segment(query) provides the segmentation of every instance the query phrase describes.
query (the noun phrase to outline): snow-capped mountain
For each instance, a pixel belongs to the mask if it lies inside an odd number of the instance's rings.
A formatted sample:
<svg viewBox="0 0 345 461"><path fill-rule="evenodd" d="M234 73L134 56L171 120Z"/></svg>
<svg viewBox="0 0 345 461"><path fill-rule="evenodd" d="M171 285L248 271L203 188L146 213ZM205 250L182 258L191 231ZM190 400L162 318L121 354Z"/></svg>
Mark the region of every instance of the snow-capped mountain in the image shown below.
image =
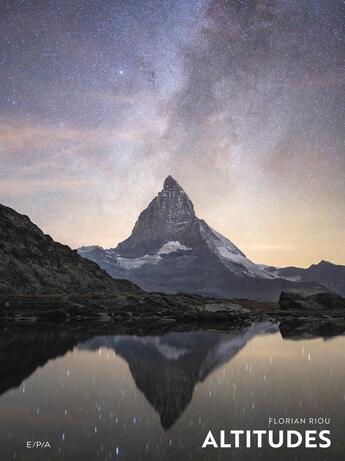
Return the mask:
<svg viewBox="0 0 345 461"><path fill-rule="evenodd" d="M275 268L254 263L231 241L210 227L206 222L195 215L193 204L184 190L172 176L168 176L164 182L163 188L140 215L129 238L120 243L116 248L104 249L98 246L82 247L78 249L80 255L96 262L114 278L125 278L148 290L171 292L185 292L222 297L241 297L265 300L277 300L282 289L290 287L294 284L287 274L284 279Z"/></svg>

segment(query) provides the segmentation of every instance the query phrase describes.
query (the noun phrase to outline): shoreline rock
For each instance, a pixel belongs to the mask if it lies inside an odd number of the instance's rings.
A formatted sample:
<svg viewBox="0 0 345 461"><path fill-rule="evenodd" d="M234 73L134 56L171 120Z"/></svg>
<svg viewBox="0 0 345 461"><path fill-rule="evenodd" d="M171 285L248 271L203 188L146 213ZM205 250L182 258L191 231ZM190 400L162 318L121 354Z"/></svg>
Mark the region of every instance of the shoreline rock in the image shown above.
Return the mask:
<svg viewBox="0 0 345 461"><path fill-rule="evenodd" d="M345 299L339 295L329 291L325 290L324 291L316 289L293 289L291 290L283 291L280 296L279 303L280 307L287 310L291 309L312 312L319 310L345 309Z"/></svg>
<svg viewBox="0 0 345 461"><path fill-rule="evenodd" d="M128 334L144 334L162 333L168 331L188 331L198 329L213 329L223 331L250 325L257 322L265 322L280 323L282 335L287 338L320 336L328 337L345 333L344 299L331 293L315 292L302 295L301 293L282 293L282 305L262 303L242 299L230 300L209 299L197 295L179 294L170 295L159 293L140 292L129 294L103 292L94 293L28 296L20 294L14 295L0 295L0 328L10 329L18 327L29 328L71 328L81 330L92 328L110 331L116 330Z"/></svg>

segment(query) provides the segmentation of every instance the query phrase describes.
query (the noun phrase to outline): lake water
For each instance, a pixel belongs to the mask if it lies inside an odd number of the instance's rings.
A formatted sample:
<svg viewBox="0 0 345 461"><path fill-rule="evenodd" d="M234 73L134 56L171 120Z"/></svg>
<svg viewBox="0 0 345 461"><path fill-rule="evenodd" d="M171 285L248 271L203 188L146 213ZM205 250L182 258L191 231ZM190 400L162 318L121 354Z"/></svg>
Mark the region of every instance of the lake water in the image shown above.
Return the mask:
<svg viewBox="0 0 345 461"><path fill-rule="evenodd" d="M173 333L157 337L121 336L100 336L83 339L66 333L41 335L27 334L22 339L20 334L10 336L4 350L0 351L2 367L0 385L0 460L62 460L66 461L133 460L303 460L345 460L345 337L337 337L327 340L319 339L283 339L277 326L264 323L239 331L227 334L215 331L182 333ZM201 449L202 444L209 430L218 438L220 429L283 429L325 429L331 431L332 447L327 449L318 448L274 449L265 445L261 448ZM283 418L331 418L331 425L269 426L268 417ZM26 448L27 441L49 442L51 448Z"/></svg>

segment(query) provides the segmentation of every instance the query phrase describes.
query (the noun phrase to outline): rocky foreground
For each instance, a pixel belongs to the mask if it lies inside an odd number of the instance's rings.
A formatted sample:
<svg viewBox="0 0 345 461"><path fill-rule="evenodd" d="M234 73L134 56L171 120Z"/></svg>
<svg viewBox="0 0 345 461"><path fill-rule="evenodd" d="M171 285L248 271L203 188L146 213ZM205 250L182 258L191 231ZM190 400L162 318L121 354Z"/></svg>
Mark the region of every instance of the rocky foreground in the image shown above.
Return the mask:
<svg viewBox="0 0 345 461"><path fill-rule="evenodd" d="M209 299L194 295L177 294L173 295L140 292L129 294L103 292L83 294L30 296L24 295L0 295L0 327L4 329L17 326L39 326L96 329L100 328L103 332L137 334L161 334L168 331L186 331L200 328L209 329L230 330L235 327L248 326L254 322L279 322L282 334L291 337L305 335L326 337L345 333L345 300L339 296L320 292L299 292L294 291L281 294L280 304L259 303L254 301Z"/></svg>

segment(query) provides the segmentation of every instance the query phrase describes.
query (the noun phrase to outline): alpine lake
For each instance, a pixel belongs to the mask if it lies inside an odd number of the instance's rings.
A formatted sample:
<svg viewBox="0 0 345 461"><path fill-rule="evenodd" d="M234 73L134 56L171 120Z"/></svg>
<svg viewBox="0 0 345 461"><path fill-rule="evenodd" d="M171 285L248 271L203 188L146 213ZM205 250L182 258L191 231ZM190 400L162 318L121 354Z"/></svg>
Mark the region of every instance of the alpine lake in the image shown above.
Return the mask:
<svg viewBox="0 0 345 461"><path fill-rule="evenodd" d="M75 461L122 460L128 461L241 460L341 461L345 458L344 424L345 404L345 336L336 336L328 338L299 336L283 337L278 324L262 322L230 331L202 330L171 332L158 336L126 335L91 335L78 331L7 331L8 340L2 342L0 380L0 460L48 461L53 460ZM302 435L308 430L316 431L316 443L321 430L329 431L330 447L305 448L305 440L297 448L286 448L286 443L280 448L270 448L265 435L260 449L252 438L252 448L247 448L243 435L237 448L231 443L230 430L273 430L277 441L278 430L283 430L285 438L287 430L299 431ZM202 446L210 430L219 447ZM220 448L220 431L225 433L225 443L230 443L232 447Z"/></svg>

